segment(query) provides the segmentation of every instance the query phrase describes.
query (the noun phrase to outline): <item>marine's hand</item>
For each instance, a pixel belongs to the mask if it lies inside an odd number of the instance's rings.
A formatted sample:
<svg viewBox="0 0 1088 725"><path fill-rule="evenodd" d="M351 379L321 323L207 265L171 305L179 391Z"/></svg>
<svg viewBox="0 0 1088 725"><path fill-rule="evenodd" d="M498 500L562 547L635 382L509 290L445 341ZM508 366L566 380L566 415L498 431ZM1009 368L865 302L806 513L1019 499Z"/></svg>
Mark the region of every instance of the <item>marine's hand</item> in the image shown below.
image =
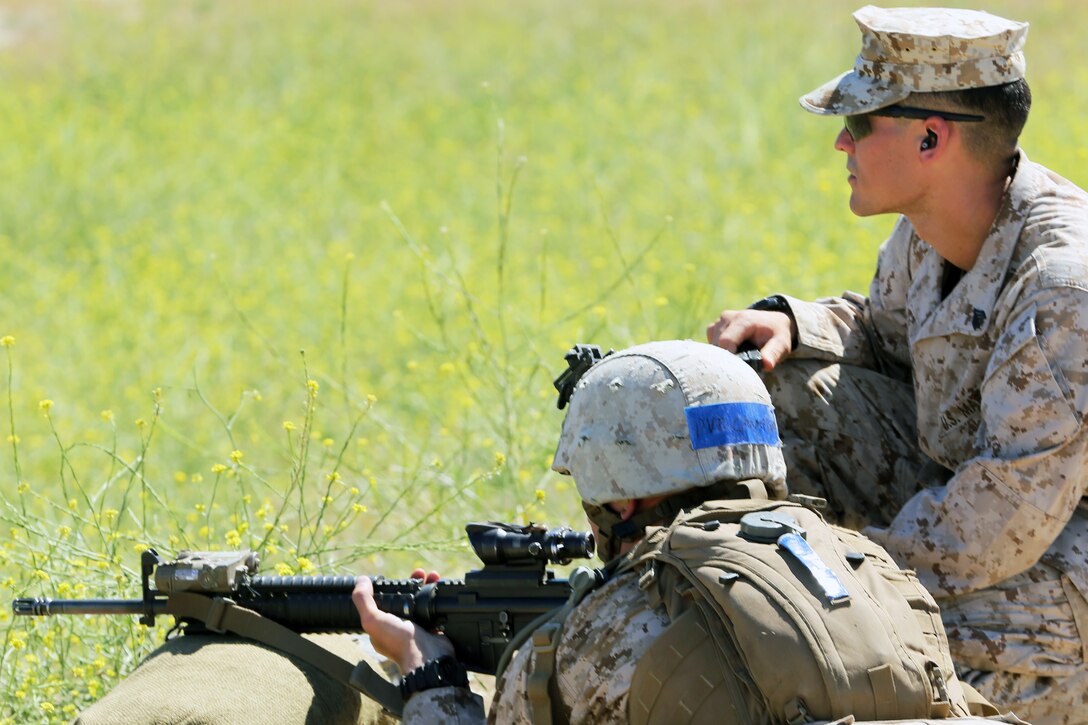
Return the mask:
<svg viewBox="0 0 1088 725"><path fill-rule="evenodd" d="M359 613L363 629L369 636L376 651L394 661L403 673L421 666L429 660L454 653L452 645L444 637L430 633L409 621L378 609L373 597L373 585L369 577L361 576L356 579L356 584L352 594L352 599ZM437 574L432 573L434 578L421 576L415 577L431 581L437 580ZM423 574L422 570L413 573Z"/></svg>
<svg viewBox="0 0 1088 725"><path fill-rule="evenodd" d="M707 329L707 341L734 353L743 342L749 341L759 348L762 356L764 370L771 370L791 353L796 323L787 313L763 310L725 310Z"/></svg>

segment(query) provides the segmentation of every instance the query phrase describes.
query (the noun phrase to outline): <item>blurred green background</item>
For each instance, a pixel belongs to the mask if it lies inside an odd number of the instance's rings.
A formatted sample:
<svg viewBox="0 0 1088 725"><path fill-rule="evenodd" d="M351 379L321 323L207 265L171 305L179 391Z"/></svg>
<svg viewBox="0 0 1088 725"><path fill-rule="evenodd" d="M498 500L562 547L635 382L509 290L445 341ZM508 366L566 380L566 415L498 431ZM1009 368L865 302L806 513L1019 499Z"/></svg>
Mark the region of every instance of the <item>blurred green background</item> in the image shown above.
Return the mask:
<svg viewBox="0 0 1088 725"><path fill-rule="evenodd" d="M858 220L848 212L845 158L831 148L840 124L801 112L796 97L851 66L860 44L851 2L476 0L255 2L82 0L69 2L5 2L0 7L0 331L6 337L0 519L0 590L8 595L133 596L140 549L259 547L267 566L289 571L398 573L421 561L455 572L474 565L461 540L465 520L494 519L582 525L574 488L547 470L561 418L551 385L571 344L588 341L615 349L654 338L698 338L718 312L779 290L807 298L865 288L891 217ZM132 667L160 636L118 619L17 621L0 607L0 723L64 721ZM985 10L1032 22L1027 49L1035 106L1023 143L1029 155L1084 186L1088 181L1088 64L1081 62L1088 6L1075 2L985 2Z"/></svg>

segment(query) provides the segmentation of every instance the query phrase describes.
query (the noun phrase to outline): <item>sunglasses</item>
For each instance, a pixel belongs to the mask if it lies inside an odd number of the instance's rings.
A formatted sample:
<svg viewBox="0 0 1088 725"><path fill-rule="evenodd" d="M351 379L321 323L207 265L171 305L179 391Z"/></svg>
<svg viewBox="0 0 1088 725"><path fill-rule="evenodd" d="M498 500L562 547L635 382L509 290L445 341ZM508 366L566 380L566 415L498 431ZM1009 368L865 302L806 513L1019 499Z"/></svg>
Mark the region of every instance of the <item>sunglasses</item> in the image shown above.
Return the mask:
<svg viewBox="0 0 1088 725"><path fill-rule="evenodd" d="M932 117L938 117L947 121L980 122L985 120L985 116L979 115L948 112L900 105L895 104L864 114L844 116L844 122L845 128L855 142L872 133L871 116L877 116L926 120Z"/></svg>

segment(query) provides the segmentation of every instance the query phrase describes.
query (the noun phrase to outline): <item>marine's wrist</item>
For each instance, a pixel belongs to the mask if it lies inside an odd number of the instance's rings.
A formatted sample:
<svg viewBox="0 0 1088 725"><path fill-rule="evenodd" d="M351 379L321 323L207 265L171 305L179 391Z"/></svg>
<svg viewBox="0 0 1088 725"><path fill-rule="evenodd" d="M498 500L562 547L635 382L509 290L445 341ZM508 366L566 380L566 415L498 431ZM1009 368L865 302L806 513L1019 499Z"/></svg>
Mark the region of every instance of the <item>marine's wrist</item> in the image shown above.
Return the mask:
<svg viewBox="0 0 1088 725"><path fill-rule="evenodd" d="M791 351L796 349L798 345L798 328L795 316L789 302L785 296L777 294L760 299L748 306L748 309L758 311L766 311L779 312L785 314L790 321Z"/></svg>
<svg viewBox="0 0 1088 725"><path fill-rule="evenodd" d="M467 670L464 665L449 654L429 660L421 665L404 673L400 683L401 696L407 701L413 694L427 690L445 687L468 688Z"/></svg>

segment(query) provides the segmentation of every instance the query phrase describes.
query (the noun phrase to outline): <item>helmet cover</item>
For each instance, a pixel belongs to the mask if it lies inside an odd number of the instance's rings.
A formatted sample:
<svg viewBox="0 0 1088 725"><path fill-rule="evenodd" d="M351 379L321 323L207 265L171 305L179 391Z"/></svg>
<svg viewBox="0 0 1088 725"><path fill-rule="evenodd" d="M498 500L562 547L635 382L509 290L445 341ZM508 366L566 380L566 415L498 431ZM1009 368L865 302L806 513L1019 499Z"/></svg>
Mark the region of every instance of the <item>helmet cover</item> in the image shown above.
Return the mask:
<svg viewBox="0 0 1088 725"><path fill-rule="evenodd" d="M758 374L728 351L708 344L689 341L666 341L643 344L613 354L592 366L575 386L552 467L558 473L573 476L582 499L592 504L670 494L723 481L761 479L773 494L785 494L785 465L769 393Z"/></svg>

